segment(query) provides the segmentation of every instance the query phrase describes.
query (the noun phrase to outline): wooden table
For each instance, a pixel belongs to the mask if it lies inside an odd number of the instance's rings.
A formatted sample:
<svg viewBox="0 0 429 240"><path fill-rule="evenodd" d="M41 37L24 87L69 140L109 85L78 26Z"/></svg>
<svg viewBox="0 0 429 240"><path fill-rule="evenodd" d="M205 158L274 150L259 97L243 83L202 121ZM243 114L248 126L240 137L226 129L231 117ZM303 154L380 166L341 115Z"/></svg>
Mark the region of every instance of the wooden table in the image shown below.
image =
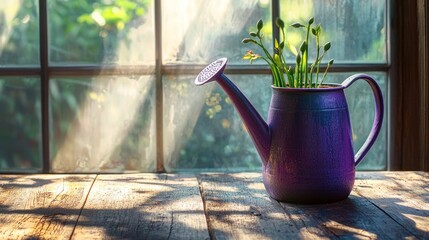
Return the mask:
<svg viewBox="0 0 429 240"><path fill-rule="evenodd" d="M301 205L281 203L268 197L261 181L261 175L257 173L179 175L171 174L117 174L61 175L57 174L43 175L0 175L0 239L176 239L306 239L329 238L368 239L429 239L429 173L417 172L358 172L354 190L348 199L340 202L320 205Z"/></svg>

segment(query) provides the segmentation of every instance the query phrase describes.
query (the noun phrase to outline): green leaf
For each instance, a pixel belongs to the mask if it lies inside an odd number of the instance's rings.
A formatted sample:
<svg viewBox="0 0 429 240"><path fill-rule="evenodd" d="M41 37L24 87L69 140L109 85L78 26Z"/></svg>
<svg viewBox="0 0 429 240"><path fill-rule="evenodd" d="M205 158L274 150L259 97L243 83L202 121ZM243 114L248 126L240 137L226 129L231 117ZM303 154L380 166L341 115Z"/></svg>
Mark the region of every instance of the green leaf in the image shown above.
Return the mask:
<svg viewBox="0 0 429 240"><path fill-rule="evenodd" d="M242 41L242 43L249 43L250 42L255 43L257 42L253 39L248 38L244 38Z"/></svg>
<svg viewBox="0 0 429 240"><path fill-rule="evenodd" d="M291 25L292 27L296 28L305 27L305 25L303 25L300 23L295 23Z"/></svg>
<svg viewBox="0 0 429 240"><path fill-rule="evenodd" d="M296 57L296 63L299 64L300 63L302 59L301 58L301 54L298 54Z"/></svg>
<svg viewBox="0 0 429 240"><path fill-rule="evenodd" d="M287 43L289 49L296 57L298 55L298 51L297 50L294 46L289 43Z"/></svg>
<svg viewBox="0 0 429 240"><path fill-rule="evenodd" d="M263 27L263 22L261 18L257 23L257 28L259 32Z"/></svg>
<svg viewBox="0 0 429 240"><path fill-rule="evenodd" d="M314 23L314 17L313 17L309 19L308 24L310 25Z"/></svg>
<svg viewBox="0 0 429 240"><path fill-rule="evenodd" d="M325 52L328 51L331 47L331 43L329 42L327 42L324 46L324 50Z"/></svg>
<svg viewBox="0 0 429 240"><path fill-rule="evenodd" d="M276 22L277 27L282 28L284 28L284 23L282 19L278 18L277 17Z"/></svg>
<svg viewBox="0 0 429 240"><path fill-rule="evenodd" d="M277 66L280 66L281 65L281 61L279 55L275 53L273 56L273 58Z"/></svg>
<svg viewBox="0 0 429 240"><path fill-rule="evenodd" d="M314 28L312 28L311 31L314 36L317 36L318 34L317 30Z"/></svg>
<svg viewBox="0 0 429 240"><path fill-rule="evenodd" d="M254 32L250 32L249 35L253 37L257 37L257 33Z"/></svg>
<svg viewBox="0 0 429 240"><path fill-rule="evenodd" d="M307 47L307 45L306 41L303 41L300 47L300 51L303 53L306 51Z"/></svg>

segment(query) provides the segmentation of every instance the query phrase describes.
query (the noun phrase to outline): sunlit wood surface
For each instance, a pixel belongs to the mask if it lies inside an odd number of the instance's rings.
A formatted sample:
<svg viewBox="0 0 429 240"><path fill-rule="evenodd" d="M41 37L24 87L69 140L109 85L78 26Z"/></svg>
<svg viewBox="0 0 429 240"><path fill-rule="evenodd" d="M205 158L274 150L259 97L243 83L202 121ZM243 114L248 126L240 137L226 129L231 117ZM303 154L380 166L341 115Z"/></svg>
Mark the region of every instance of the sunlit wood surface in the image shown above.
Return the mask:
<svg viewBox="0 0 429 240"><path fill-rule="evenodd" d="M0 239L327 239L345 238L350 239L429 239L429 173L417 172L358 172L354 190L347 200L335 203L319 205L301 205L281 203L267 196L259 173L209 174L188 175L184 174L139 174L37 175L0 175Z"/></svg>

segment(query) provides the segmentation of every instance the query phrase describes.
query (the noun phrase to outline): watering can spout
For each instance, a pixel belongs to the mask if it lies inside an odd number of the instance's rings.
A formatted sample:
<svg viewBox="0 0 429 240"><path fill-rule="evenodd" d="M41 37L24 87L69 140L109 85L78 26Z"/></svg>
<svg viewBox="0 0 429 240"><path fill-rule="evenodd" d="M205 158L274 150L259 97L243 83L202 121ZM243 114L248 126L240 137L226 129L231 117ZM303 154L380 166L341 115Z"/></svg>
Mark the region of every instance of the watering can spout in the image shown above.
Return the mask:
<svg viewBox="0 0 429 240"><path fill-rule="evenodd" d="M227 60L226 58L222 58L213 62L201 71L195 80L195 85L202 85L212 81L216 81L226 93L232 101L240 115L259 154L264 165L267 163L270 153L270 132L267 124L254 107L233 82L226 77L223 73L226 66Z"/></svg>

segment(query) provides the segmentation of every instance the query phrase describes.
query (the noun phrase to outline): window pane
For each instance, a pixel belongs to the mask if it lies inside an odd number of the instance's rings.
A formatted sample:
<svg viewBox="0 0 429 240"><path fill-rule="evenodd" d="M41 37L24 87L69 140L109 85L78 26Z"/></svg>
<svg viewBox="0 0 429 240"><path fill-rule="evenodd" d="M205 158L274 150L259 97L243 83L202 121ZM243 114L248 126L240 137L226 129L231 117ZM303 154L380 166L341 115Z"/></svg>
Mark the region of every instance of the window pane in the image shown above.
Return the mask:
<svg viewBox="0 0 429 240"><path fill-rule="evenodd" d="M88 0L75 0L71 1L48 1L49 17L50 55L50 61L55 64L138 64L154 62L155 50L154 38L153 5L153 0L141 0L137 1L129 0L114 0L110 1L98 0L86 1Z"/></svg>
<svg viewBox="0 0 429 240"><path fill-rule="evenodd" d="M220 169L236 171L241 170L260 170L261 164L257 152L236 110L226 95L217 84L213 83L199 87L196 87L190 80L192 76L181 77L167 76L164 82L165 103L164 108L164 144L166 167L168 171L184 169ZM255 75L249 76L231 75L231 79L238 85L249 98L264 118L267 116L271 94L271 77L267 75Z"/></svg>
<svg viewBox="0 0 429 240"><path fill-rule="evenodd" d="M219 0L215 1L207 0L196 1L192 0L171 0L167 1L163 1L162 9L163 63L176 63L180 62L191 63L206 63L221 57L228 57L230 62L243 63L248 63L241 59L248 47L242 44L241 40L248 35L249 28L255 30L258 19L262 18L267 21L267 36L271 35L271 28L269 24L271 16L271 12L270 1L265 1L251 0L247 1L225 0ZM268 44L270 44L269 38L267 38Z"/></svg>
<svg viewBox="0 0 429 240"><path fill-rule="evenodd" d="M0 77L0 107L1 111L0 124L0 171L37 171L41 169L42 150L41 127L41 107L40 82L38 78Z"/></svg>
<svg viewBox="0 0 429 240"><path fill-rule="evenodd" d="M0 7L0 66L31 65L39 65L39 31L38 0L32 0L20 1L14 0L2 0Z"/></svg>
<svg viewBox="0 0 429 240"><path fill-rule="evenodd" d="M324 34L321 38L321 46L328 41L332 42L332 46L325 58L326 61L333 58L337 62L361 62L366 63L370 62L383 63L387 62L386 55L386 4L386 0L358 0L354 1L346 0L328 0L324 1L312 0L308 1L294 0L281 0L281 16L285 21L287 27L296 22L306 24L311 17L315 17L315 24L321 23L322 25ZM300 29L296 30L291 27L288 27L288 41L298 48L303 38L304 30ZM313 60L316 50L309 49L309 53L313 55Z"/></svg>
<svg viewBox="0 0 429 240"><path fill-rule="evenodd" d="M197 88L190 80L191 76L181 77L167 76L164 82L165 103L164 108L164 152L167 170L196 169L219 169L236 171L243 170L252 170L259 169L261 165L258 155L248 135L236 110L224 92L214 83ZM366 83L357 82L345 91L351 116L355 153L360 148L368 135L373 122L374 103L371 90ZM267 116L271 97L271 77L267 75L257 75L249 76L231 75L230 77L239 87L255 106L264 118ZM360 165L359 169L381 170L386 168L387 123L386 119L380 134L375 144ZM386 100L386 75L382 73L374 73L373 76L377 79ZM336 74L331 73L327 81L340 83L352 74Z"/></svg>
<svg viewBox="0 0 429 240"><path fill-rule="evenodd" d="M57 172L94 172L101 171L105 172L142 171L155 171L155 156L156 150L154 82L154 77L148 76L117 77L112 76L89 78L53 78L50 83L51 121L51 153L52 171Z"/></svg>

